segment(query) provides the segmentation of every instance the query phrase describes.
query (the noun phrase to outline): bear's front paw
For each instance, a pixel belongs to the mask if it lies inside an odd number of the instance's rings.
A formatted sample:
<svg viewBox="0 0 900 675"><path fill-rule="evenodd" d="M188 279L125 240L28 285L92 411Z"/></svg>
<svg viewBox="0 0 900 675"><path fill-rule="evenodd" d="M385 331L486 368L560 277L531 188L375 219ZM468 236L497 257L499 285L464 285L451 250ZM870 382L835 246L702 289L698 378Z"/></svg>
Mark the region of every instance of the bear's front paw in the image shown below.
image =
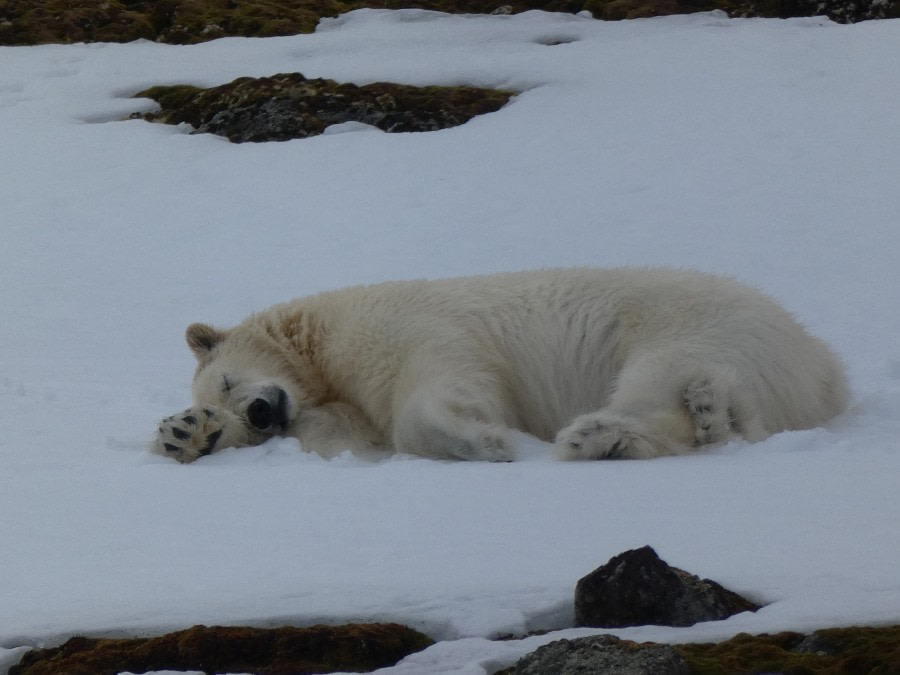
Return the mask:
<svg viewBox="0 0 900 675"><path fill-rule="evenodd" d="M212 406L205 406L191 408L163 420L159 426L157 435L152 449L159 454L173 458L182 463L188 463L223 448L232 446L238 443L234 432L229 433L229 429L235 429L233 415L224 409Z"/></svg>

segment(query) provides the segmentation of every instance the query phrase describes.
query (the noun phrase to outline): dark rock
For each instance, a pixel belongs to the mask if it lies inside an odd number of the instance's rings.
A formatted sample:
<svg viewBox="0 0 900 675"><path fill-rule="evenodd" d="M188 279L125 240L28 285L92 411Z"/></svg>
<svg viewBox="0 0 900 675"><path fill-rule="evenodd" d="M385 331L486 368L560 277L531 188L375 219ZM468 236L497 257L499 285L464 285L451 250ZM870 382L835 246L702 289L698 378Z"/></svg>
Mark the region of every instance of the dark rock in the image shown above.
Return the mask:
<svg viewBox="0 0 900 675"><path fill-rule="evenodd" d="M575 626L598 627L621 627L643 625L689 626L699 622L723 619L740 612L757 610L758 606L708 579L702 579L669 565L662 561L650 546L621 553L577 582L575 593Z"/></svg>
<svg viewBox="0 0 900 675"><path fill-rule="evenodd" d="M271 99L258 104L221 110L197 127L194 133L210 133L226 137L233 142L250 142L283 141L322 134L326 126L322 120L314 115L300 111L290 101Z"/></svg>
<svg viewBox="0 0 900 675"><path fill-rule="evenodd" d="M342 84L326 79L308 79L298 72L259 78L240 78L230 83L208 89L184 85L154 87L138 93L137 97L152 98L160 104L161 110L137 115L143 119L173 124L188 123L199 133L206 132L224 136L233 142L281 141L320 134L329 125L347 122L357 122L372 125L389 132L433 131L463 124L476 115L496 111L508 102L513 92L467 87L418 87L389 83L377 83L361 86Z"/></svg>
<svg viewBox="0 0 900 675"><path fill-rule="evenodd" d="M668 645L642 644L621 640L611 635L600 635L572 640L559 640L543 646L519 660L513 668L502 672L517 675L596 675L604 673L614 673L618 675L686 675L691 672L686 663L674 648Z"/></svg>
<svg viewBox="0 0 900 675"><path fill-rule="evenodd" d="M427 636L399 624L352 624L343 626L285 627L273 629L199 626L153 638L139 639L94 639L76 636L57 648L28 651L18 664L9 670L9 675L113 675L125 671L140 673L155 670L197 670L205 672L252 672L257 675L324 673L339 671L365 672L394 665L401 659L432 644Z"/></svg>

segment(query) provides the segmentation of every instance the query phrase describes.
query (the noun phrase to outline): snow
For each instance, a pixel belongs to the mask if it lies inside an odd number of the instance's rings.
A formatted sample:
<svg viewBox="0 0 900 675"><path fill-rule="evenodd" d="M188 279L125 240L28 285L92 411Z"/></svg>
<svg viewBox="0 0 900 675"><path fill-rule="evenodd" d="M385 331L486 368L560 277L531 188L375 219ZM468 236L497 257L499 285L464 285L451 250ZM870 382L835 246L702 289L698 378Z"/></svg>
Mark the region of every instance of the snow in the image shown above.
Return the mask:
<svg viewBox="0 0 900 675"><path fill-rule="evenodd" d="M719 13L608 23L571 15L450 16L426 11L357 11L323 23L314 35L264 39L224 39L191 47L137 43L0 48L0 302L0 420L0 672L17 660L24 646L56 644L71 635L143 635L201 624L267 624L399 620L444 641L384 673L481 673L505 666L545 641L605 631L567 630L497 643L490 637L570 625L574 582L618 552L650 543L665 560L766 604L759 612L684 628L644 627L610 631L629 639L677 641L717 640L737 633L900 622L900 287L899 20L837 25L823 19L729 20ZM631 462L555 463L537 440L521 436L522 461L510 464L450 463L403 456L375 463L347 455L329 461L301 452L295 440L276 439L258 448L226 451L185 467L146 452L158 420L189 405L193 364L182 331L193 320L227 326L279 300L350 284L552 266L652 264L730 274L773 295L843 356L855 394L851 410L824 429L780 434L756 446L738 442L695 456ZM383 134L349 124L321 137L278 144L242 144L122 117L155 104L130 95L152 84L214 84L288 71L345 81L494 86L522 92L504 109L454 129L424 134Z"/></svg>

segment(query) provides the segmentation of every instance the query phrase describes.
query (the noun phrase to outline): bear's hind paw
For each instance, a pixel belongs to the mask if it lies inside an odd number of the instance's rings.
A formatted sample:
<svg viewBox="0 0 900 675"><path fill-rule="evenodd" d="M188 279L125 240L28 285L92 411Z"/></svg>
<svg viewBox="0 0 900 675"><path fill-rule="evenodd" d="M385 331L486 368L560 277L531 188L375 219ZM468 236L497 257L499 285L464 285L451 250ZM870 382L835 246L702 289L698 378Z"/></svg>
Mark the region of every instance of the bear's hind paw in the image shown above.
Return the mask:
<svg viewBox="0 0 900 675"><path fill-rule="evenodd" d="M635 430L633 421L600 413L581 415L558 433L555 442L555 454L558 459L570 460L589 459L641 459L654 457L670 453L665 450L659 440Z"/></svg>
<svg viewBox="0 0 900 675"><path fill-rule="evenodd" d="M718 443L729 439L732 435L732 412L728 404L727 393L719 391L707 380L697 380L688 385L685 389L683 395L683 401L694 426L695 445L699 446Z"/></svg>

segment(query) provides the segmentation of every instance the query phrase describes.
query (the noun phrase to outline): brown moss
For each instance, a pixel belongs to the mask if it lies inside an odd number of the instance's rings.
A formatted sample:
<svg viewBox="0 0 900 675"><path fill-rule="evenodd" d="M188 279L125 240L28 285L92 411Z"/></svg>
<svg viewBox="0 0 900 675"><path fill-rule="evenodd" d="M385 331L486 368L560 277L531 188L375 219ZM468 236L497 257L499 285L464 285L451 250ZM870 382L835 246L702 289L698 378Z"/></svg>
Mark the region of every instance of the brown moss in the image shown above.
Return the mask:
<svg viewBox="0 0 900 675"><path fill-rule="evenodd" d="M730 9L729 0L587 0L584 7L593 14L595 18L606 20L617 20L643 18L676 14L682 14L719 9Z"/></svg>
<svg viewBox="0 0 900 675"><path fill-rule="evenodd" d="M754 636L740 634L725 642L713 644L685 644L675 646L695 675L731 675L735 673L780 673L786 675L883 675L900 673L900 626L882 628L859 627L819 630L808 636L792 632Z"/></svg>
<svg viewBox="0 0 900 675"><path fill-rule="evenodd" d="M331 0L250 0L246 2L235 2L231 0L61 0L0 0L0 44L13 45L102 41L126 42L141 38L176 44L196 43L227 35L252 37L294 34L312 32L321 16L334 16L349 9L347 3Z"/></svg>
<svg viewBox="0 0 900 675"><path fill-rule="evenodd" d="M416 8L456 13L516 13L532 9L572 13L588 9L595 17L609 20L722 9L735 16L806 16L825 13L836 21L848 22L879 18L900 17L900 0L516 0L511 3L500 0L289 0L98 0L0 0L0 45L19 45L100 41L126 42L141 38L176 44L197 43L225 36L264 37L312 32L320 19L363 7L397 9Z"/></svg>
<svg viewBox="0 0 900 675"><path fill-rule="evenodd" d="M759 635L739 634L727 641L719 643L687 644L673 645L687 664L692 675L723 675L775 673L782 675L900 675L900 626L885 627L853 627L820 630L808 635L795 632L785 632L772 635ZM655 643L634 644L619 640L621 646L631 648L643 648ZM517 671L515 666L494 673L494 675L511 675Z"/></svg>
<svg viewBox="0 0 900 675"><path fill-rule="evenodd" d="M406 656L433 644L427 636L399 624L352 624L347 626L267 629L199 626L153 638L139 639L93 639L76 636L57 648L27 652L19 664L10 668L9 675L114 675L122 671L143 672L150 670L198 670L206 672L252 672L259 675L321 673L338 671L365 672L393 665Z"/></svg>
<svg viewBox="0 0 900 675"><path fill-rule="evenodd" d="M885 675L889 673L900 674L900 625L886 628L875 628L869 627L828 629L817 631L814 635L822 640L824 644L833 646L840 670L835 672L880 674Z"/></svg>
<svg viewBox="0 0 900 675"><path fill-rule="evenodd" d="M146 13L116 0L48 0L44 2L34 2L27 0L0 0L0 44L7 45L35 44L53 42L83 42L102 41L125 42L141 38L155 39L156 33Z"/></svg>

